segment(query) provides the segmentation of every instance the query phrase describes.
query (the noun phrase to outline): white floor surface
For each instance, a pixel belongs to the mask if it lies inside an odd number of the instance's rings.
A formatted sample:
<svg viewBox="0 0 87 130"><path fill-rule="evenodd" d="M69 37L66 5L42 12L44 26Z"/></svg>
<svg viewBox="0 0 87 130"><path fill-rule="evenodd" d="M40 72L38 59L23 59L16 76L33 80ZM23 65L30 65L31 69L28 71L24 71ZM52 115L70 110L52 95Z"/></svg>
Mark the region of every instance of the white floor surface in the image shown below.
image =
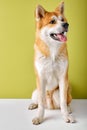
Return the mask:
<svg viewBox="0 0 87 130"><path fill-rule="evenodd" d="M87 100L72 100L71 107L72 105L73 114L77 122L75 123L69 124L71 123L65 123L62 118L60 110L46 110L45 113L44 122L42 124L38 125L37 126L32 124L32 118L35 117L35 116L37 109L35 110L28 110L28 107L31 102L31 100L29 99L0 99L0 130L87 130Z"/></svg>

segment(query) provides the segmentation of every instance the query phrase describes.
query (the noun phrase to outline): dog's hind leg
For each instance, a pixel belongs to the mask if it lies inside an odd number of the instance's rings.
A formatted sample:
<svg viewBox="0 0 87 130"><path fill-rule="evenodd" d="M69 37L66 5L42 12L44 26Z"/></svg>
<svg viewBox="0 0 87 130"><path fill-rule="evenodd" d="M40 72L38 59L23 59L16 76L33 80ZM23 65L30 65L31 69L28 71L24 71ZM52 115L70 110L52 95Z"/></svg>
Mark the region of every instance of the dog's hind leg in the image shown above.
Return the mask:
<svg viewBox="0 0 87 130"><path fill-rule="evenodd" d="M37 89L33 92L32 97L32 102L29 106L28 109L32 110L37 108L38 106L38 94Z"/></svg>

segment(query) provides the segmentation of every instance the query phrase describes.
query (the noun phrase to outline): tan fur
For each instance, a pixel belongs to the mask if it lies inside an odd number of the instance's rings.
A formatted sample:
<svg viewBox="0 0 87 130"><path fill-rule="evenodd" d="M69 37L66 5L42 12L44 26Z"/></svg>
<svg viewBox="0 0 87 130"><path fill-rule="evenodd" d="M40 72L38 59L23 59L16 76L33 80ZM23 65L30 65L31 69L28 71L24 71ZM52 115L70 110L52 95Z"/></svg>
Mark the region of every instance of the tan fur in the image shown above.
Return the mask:
<svg viewBox="0 0 87 130"><path fill-rule="evenodd" d="M37 49L39 49L42 53L44 55L47 57L48 57L50 52L49 53L49 49L47 45L39 38L37 38L35 42L37 47ZM37 51L36 48L35 50Z"/></svg>

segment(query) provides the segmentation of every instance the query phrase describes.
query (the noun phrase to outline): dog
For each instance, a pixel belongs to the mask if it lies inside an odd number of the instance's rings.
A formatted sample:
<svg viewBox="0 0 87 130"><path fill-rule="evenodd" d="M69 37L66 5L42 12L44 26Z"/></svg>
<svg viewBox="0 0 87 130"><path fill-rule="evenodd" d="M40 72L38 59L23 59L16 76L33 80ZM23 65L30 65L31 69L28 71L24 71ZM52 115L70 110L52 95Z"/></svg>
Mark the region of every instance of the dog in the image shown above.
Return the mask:
<svg viewBox="0 0 87 130"><path fill-rule="evenodd" d="M67 39L67 35L69 25L64 15L64 2L61 2L57 8L53 12L49 12L47 11L40 5L37 6L35 11L36 27L36 35L34 47L35 52L34 63L35 68L36 80L37 89L33 92L32 97L33 103L30 104L29 109L34 109L38 107L38 110L37 115L32 121L34 125L37 125L43 122L45 108L52 109L56 109L60 108L65 122L69 122L71 123L75 122L75 120L70 113L71 112L70 107L70 103L72 99L72 97L70 93L70 88L68 76L68 70L69 64L68 60L67 43L66 45Z"/></svg>

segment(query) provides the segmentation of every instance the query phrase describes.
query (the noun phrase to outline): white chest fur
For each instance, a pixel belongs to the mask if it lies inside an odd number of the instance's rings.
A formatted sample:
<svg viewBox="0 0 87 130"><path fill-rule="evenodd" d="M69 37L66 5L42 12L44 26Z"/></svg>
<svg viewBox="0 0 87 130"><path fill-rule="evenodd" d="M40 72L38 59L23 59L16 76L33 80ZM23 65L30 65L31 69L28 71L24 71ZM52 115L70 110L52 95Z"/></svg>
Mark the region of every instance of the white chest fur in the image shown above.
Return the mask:
<svg viewBox="0 0 87 130"><path fill-rule="evenodd" d="M59 82L59 80L60 76L64 73L68 64L68 62L63 56L63 55L58 56L57 54L58 50L55 49L57 48L51 48L53 49L49 51L51 51L51 55L48 57L43 56L40 52L39 52L35 62L35 66L37 70L40 77L41 78L45 79L46 81L46 88L49 89L53 89L53 88L58 86Z"/></svg>

